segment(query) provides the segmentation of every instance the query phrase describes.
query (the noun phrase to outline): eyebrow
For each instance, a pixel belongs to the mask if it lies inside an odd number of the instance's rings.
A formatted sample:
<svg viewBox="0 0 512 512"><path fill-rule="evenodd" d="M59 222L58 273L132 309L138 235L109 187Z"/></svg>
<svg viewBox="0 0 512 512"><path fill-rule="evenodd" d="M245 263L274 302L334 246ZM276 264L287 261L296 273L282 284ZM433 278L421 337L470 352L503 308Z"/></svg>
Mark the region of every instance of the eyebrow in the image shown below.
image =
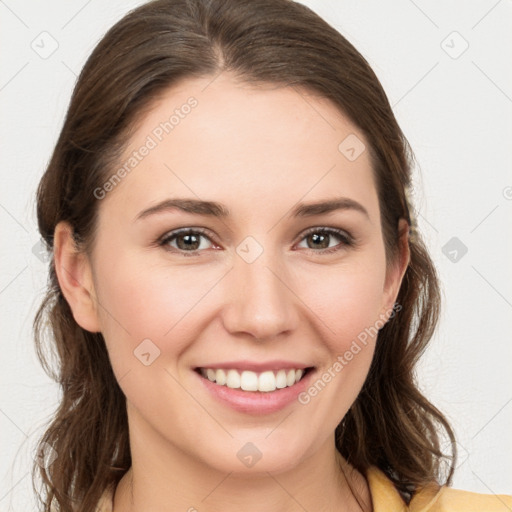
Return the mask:
<svg viewBox="0 0 512 512"><path fill-rule="evenodd" d="M146 218L152 215L176 209L192 214L208 216L219 218L228 218L231 214L229 210L225 205L218 202L179 198L172 198L163 201L140 212L136 217L136 221ZM291 210L290 217L309 217L328 213L340 210L351 210L359 212L369 218L369 214L365 207L353 199L343 197L314 203L299 203Z"/></svg>

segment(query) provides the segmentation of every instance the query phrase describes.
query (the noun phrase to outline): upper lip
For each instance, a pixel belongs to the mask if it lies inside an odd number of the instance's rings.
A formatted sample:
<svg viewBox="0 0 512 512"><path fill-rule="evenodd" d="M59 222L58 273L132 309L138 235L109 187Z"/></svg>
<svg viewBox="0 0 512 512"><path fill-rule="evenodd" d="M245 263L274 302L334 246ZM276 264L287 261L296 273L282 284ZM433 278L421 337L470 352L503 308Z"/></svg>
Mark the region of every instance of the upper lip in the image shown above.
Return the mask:
<svg viewBox="0 0 512 512"><path fill-rule="evenodd" d="M238 361L226 361L224 362L208 363L195 368L220 369L234 369L258 372L279 370L282 369L305 369L313 366L298 362L282 360L274 360L263 362L257 362L245 360L240 360Z"/></svg>

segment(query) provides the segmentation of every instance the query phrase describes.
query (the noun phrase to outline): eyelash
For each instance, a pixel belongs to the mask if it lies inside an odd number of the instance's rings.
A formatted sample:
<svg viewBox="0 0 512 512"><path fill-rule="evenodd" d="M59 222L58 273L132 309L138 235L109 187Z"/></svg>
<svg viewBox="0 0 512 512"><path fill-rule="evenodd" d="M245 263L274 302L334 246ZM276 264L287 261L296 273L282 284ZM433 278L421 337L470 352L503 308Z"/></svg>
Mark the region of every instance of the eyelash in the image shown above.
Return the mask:
<svg viewBox="0 0 512 512"><path fill-rule="evenodd" d="M355 245L355 240L351 235L344 231L336 228L324 227L314 227L307 230L302 236L300 242L310 235L315 233L319 233L337 236L342 242L334 247L318 250L308 248L307 251L318 254L330 254ZM211 238L208 231L201 228L183 228L169 232L156 242L161 247L170 252L175 252L185 257L196 256L200 255L201 250L197 249L192 251L184 251L180 249L172 248L172 250L166 247L168 244L179 236L188 234L201 235L207 238L213 243L215 243Z"/></svg>

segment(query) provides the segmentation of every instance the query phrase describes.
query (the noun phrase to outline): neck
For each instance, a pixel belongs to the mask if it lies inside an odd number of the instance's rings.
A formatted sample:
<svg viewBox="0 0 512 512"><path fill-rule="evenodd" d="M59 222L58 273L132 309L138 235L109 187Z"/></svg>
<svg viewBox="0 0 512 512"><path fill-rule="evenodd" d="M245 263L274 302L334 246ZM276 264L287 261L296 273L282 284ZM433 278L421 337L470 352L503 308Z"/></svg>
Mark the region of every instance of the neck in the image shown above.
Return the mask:
<svg viewBox="0 0 512 512"><path fill-rule="evenodd" d="M138 430L131 438L132 466L119 483L115 492L113 512L133 512L143 510L147 512L232 512L242 510L246 512L291 512L299 509L323 512L366 512L372 510L370 493L365 478L345 461L336 449L334 443L334 436L312 455L303 459L291 469L277 472L259 471L240 473L236 471L222 472L176 447L165 440L156 441Z"/></svg>

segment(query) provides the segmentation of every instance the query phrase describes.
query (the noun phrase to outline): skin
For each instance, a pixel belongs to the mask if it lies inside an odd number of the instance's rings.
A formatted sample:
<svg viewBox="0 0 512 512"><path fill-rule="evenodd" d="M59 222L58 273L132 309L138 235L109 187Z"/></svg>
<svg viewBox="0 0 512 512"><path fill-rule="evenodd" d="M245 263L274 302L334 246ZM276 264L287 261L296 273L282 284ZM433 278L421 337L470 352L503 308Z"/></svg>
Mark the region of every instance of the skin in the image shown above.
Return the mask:
<svg viewBox="0 0 512 512"><path fill-rule="evenodd" d="M192 369L216 361L287 359L315 365L320 377L364 330L390 314L409 260L406 226L402 220L399 258L387 267L378 200L368 150L351 162L337 149L340 142L352 133L367 145L362 133L327 100L296 89L243 84L226 72L215 78L187 80L169 90L140 121L125 153L128 157L168 115L194 95L199 104L99 203L98 229L90 255L76 251L71 241L69 225L61 222L55 230L55 261L59 282L77 323L86 330L103 333L117 380L126 396L133 465L115 491L114 512L199 510L203 512L240 510L288 512L300 508L319 511L372 510L371 499L365 477L350 468L335 449L333 432L361 390L373 356L376 338L369 338L366 346L306 406L296 402L275 413L256 416L235 411L213 399ZM231 218L219 219L172 210L135 221L141 211L171 196L222 202L231 212ZM309 203L341 196L355 200L367 210L368 216L354 210L337 211L308 218L292 218L289 213L298 201ZM200 237L201 245L194 256L183 257L176 239L166 249L154 243L162 235L182 227L205 227L212 236ZM340 250L327 255L303 233L311 227L333 227L349 232L357 242L350 247L334 235L325 243ZM134 356L134 350L148 337L160 349L160 356L147 367ZM236 248L249 235L264 249L261 255L250 264L237 254ZM236 454L247 442L255 444L263 456L253 467L245 467Z"/></svg>

